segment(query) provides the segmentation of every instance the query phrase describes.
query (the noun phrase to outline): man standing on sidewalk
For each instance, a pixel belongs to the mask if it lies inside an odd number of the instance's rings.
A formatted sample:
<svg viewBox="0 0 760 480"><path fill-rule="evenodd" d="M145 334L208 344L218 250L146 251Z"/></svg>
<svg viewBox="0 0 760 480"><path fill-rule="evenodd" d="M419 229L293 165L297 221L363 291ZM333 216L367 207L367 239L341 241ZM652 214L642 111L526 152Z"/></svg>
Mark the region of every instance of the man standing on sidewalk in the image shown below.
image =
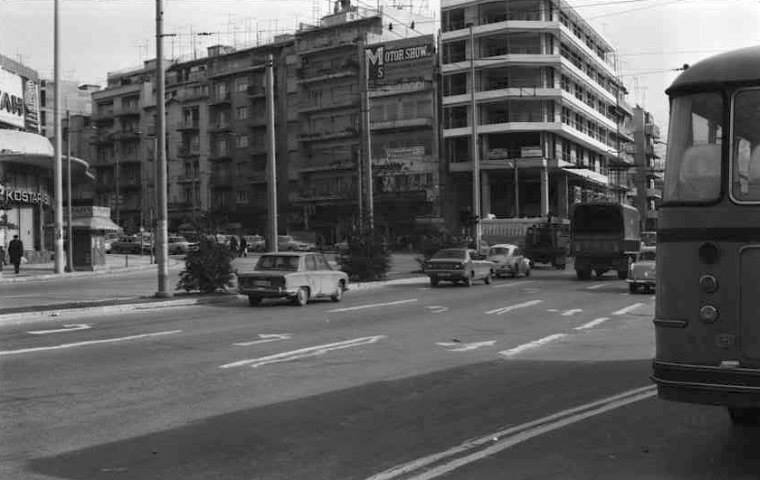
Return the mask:
<svg viewBox="0 0 760 480"><path fill-rule="evenodd" d="M18 235L14 235L13 239L9 244L8 248L8 252L10 260L14 267L15 273L18 274L20 270L20 265L23 254L23 243L19 239Z"/></svg>

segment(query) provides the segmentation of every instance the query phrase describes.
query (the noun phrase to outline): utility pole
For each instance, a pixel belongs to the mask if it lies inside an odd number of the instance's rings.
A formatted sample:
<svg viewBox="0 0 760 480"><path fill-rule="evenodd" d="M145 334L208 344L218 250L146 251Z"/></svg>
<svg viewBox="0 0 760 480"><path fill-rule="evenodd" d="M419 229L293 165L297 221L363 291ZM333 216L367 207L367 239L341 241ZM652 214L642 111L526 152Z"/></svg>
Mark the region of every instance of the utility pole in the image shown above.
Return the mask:
<svg viewBox="0 0 760 480"><path fill-rule="evenodd" d="M62 200L63 190L62 186L61 129L61 117L60 113L61 101L60 74L60 42L59 13L59 0L54 0L54 7L54 130L54 199L55 203L54 208L54 273L59 274L64 271L63 226L63 204Z"/></svg>
<svg viewBox="0 0 760 480"><path fill-rule="evenodd" d="M157 136L158 155L157 196L157 228L155 234L155 247L157 255L158 275L158 290L155 297L167 298L173 295L168 286L168 247L167 243L168 231L167 219L168 215L167 194L167 174L165 108L165 74L163 68L163 17L162 0L156 0L156 72Z"/></svg>
<svg viewBox="0 0 760 480"><path fill-rule="evenodd" d="M267 236L268 250L277 253L278 249L277 182L276 161L275 109L274 96L274 73L273 56L270 52L267 57L266 70L267 142L267 180L268 204L267 217L268 223Z"/></svg>
<svg viewBox="0 0 760 480"><path fill-rule="evenodd" d="M71 126L70 111L67 110L66 121L67 125L66 129L67 159L67 214L68 218L67 227L68 242L67 255L67 266L66 270L69 272L73 272L73 248L72 207L72 194L71 171Z"/></svg>
<svg viewBox="0 0 760 480"><path fill-rule="evenodd" d="M369 63L366 58L365 45L365 41L360 41L359 58L361 73L360 71L361 93L361 113L362 153L361 162L362 166L361 173L359 180L363 185L364 201L364 211L366 218L362 218L361 229L368 228L371 233L374 229L373 173L372 164L371 139L371 124L369 92Z"/></svg>
<svg viewBox="0 0 760 480"><path fill-rule="evenodd" d="M475 52L473 26L472 22L469 25L470 49L470 71L471 83L470 87L471 99L471 153L473 173L472 181L473 185L472 198L473 207L472 211L472 215L477 217L477 221L473 224L475 247L479 251L482 231L480 221L481 214L480 199L480 166L478 146L477 119L478 121L475 87L476 89Z"/></svg>

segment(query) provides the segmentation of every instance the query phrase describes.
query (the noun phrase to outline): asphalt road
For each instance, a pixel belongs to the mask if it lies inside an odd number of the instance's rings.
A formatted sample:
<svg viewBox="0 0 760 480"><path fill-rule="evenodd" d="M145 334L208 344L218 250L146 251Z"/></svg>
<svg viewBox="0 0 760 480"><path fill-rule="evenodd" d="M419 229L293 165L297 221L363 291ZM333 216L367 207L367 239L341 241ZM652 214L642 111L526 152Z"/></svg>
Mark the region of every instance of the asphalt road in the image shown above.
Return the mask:
<svg viewBox="0 0 760 480"><path fill-rule="evenodd" d="M653 350L653 296L628 294L626 284L609 276L594 282L575 282L571 271L535 270L531 277L496 281L490 286L447 286L431 289L425 282L348 293L342 303L316 302L302 308L274 302L252 309L242 296L239 303L158 310L102 318L89 316L62 324L51 321L0 328L0 413L4 421L0 443L0 478L63 479L246 479L560 478L755 478L759 472L756 431L732 428L722 409L666 403L655 398L648 378Z"/></svg>

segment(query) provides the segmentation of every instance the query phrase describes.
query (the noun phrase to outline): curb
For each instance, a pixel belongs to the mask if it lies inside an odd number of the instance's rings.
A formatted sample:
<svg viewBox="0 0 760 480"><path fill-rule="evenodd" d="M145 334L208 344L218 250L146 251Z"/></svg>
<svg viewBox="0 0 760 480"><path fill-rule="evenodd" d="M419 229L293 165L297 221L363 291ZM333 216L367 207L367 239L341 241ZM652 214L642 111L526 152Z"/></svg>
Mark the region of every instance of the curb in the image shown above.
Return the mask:
<svg viewBox="0 0 760 480"><path fill-rule="evenodd" d="M50 280L61 280L93 277L114 274L120 274L157 268L157 264L148 264L131 267L113 267L92 271L67 272L60 274L51 273L47 274L35 275L16 277L11 273L6 276L4 273L0 273L0 285L5 284L33 282L42 282ZM168 267L172 268L182 264L179 262L169 263Z"/></svg>

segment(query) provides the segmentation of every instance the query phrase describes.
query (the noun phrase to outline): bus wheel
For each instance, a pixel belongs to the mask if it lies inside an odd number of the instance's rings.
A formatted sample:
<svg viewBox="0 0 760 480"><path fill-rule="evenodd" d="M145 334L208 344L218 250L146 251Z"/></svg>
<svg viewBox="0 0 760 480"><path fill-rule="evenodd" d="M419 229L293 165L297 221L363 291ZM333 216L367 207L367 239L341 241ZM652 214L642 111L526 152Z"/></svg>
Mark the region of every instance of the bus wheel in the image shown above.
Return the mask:
<svg viewBox="0 0 760 480"><path fill-rule="evenodd" d="M741 426L749 426L758 425L760 422L760 409L755 408L728 407L729 415L733 424Z"/></svg>

